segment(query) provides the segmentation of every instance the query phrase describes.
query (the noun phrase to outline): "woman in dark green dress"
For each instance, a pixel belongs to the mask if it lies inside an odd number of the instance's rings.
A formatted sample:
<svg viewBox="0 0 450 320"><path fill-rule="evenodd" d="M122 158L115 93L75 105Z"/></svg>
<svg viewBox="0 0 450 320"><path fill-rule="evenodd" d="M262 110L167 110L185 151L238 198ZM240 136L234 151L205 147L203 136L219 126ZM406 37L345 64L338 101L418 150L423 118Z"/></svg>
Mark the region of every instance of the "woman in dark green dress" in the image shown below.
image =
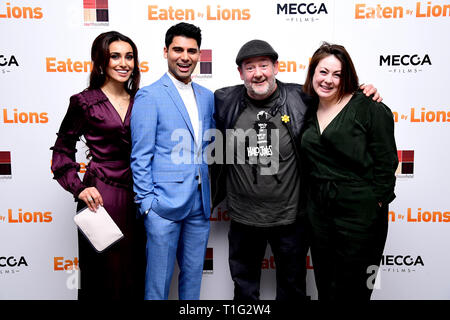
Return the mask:
<svg viewBox="0 0 450 320"><path fill-rule="evenodd" d="M370 299L376 272L380 263L387 235L388 221L388 204L394 199L395 171L398 165L397 153L394 135L394 123L392 111L383 104L375 101L358 91L358 79L352 60L343 46L324 43L312 57L304 87L304 91L317 99L317 104L307 119L302 140L302 153L305 158L304 172L308 175L307 214L311 229L311 251L319 300L354 299Z"/></svg>

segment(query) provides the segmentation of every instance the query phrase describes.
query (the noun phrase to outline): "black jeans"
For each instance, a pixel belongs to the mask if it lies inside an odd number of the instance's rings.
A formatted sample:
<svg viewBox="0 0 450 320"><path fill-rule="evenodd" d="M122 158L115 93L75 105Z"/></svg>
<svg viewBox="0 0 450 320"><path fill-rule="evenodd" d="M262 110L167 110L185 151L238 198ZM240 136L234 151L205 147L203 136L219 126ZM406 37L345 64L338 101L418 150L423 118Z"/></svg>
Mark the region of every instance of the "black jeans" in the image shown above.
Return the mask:
<svg viewBox="0 0 450 320"><path fill-rule="evenodd" d="M259 300L260 292L260 280L262 263L268 242L273 252L276 269L276 279L277 283L276 296L276 300L306 300L306 258L308 247L306 241L306 237L303 223L299 221L293 224L273 227L258 227L250 226L231 221L230 228L228 236L229 240L229 263L231 275L234 282L234 300Z"/></svg>

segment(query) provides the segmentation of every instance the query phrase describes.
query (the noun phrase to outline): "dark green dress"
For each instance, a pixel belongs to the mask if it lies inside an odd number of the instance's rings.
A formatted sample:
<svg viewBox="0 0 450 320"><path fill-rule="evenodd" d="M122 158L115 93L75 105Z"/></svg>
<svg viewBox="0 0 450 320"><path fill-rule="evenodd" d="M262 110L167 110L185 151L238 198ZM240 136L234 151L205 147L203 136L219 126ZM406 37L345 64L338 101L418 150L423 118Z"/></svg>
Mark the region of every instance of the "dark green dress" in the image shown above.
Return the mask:
<svg viewBox="0 0 450 320"><path fill-rule="evenodd" d="M392 113L388 107L381 103L377 103L358 91L340 112L329 124L321 135L315 111L307 119L301 145L304 161L304 170L308 176L307 213L312 233L311 251L319 299L370 299L372 281L367 285L369 277L374 275L373 266L379 266L386 239L388 219L388 205L394 198L395 173L398 163L396 146L394 136L394 123Z"/></svg>

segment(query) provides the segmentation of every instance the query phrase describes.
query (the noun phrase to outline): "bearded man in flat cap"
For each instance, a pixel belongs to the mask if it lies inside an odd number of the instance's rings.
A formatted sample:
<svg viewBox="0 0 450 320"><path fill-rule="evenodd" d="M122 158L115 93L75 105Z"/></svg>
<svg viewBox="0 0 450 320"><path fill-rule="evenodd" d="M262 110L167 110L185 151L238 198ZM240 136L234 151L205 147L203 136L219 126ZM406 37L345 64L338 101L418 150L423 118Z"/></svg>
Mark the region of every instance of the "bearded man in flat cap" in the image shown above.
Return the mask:
<svg viewBox="0 0 450 320"><path fill-rule="evenodd" d="M215 92L215 110L214 117L217 128L224 138L223 148L219 148L216 140L216 155L221 152L225 163L217 163L212 166L212 183L213 207L217 206L225 200L231 220L229 234L229 263L231 275L234 282L234 300L259 300L261 268L267 245L271 247L276 267L276 300L306 300L306 259L308 248L305 227L305 218L300 207L305 202L301 200L303 184L300 156L300 140L305 114L312 99L304 93L300 84L284 83L276 79L278 71L278 54L268 42L261 40L251 40L243 45L237 54L236 61L243 84L220 89ZM377 92L372 86L366 89L368 95Z"/></svg>

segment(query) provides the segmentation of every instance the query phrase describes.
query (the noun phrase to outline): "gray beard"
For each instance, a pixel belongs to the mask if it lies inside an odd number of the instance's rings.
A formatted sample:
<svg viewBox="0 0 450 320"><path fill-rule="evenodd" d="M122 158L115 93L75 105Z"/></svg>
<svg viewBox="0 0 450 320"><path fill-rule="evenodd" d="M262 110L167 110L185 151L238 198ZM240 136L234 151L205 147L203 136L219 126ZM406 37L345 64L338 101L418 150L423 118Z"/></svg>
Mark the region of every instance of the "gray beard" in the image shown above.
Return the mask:
<svg viewBox="0 0 450 320"><path fill-rule="evenodd" d="M263 93L257 92L252 88L251 84L245 83L244 84L245 88L246 88L248 93L250 93L249 96L254 98L256 100L260 100L264 99L268 97L275 91L276 85L276 79L274 78L272 83L268 83L267 91L266 89Z"/></svg>

